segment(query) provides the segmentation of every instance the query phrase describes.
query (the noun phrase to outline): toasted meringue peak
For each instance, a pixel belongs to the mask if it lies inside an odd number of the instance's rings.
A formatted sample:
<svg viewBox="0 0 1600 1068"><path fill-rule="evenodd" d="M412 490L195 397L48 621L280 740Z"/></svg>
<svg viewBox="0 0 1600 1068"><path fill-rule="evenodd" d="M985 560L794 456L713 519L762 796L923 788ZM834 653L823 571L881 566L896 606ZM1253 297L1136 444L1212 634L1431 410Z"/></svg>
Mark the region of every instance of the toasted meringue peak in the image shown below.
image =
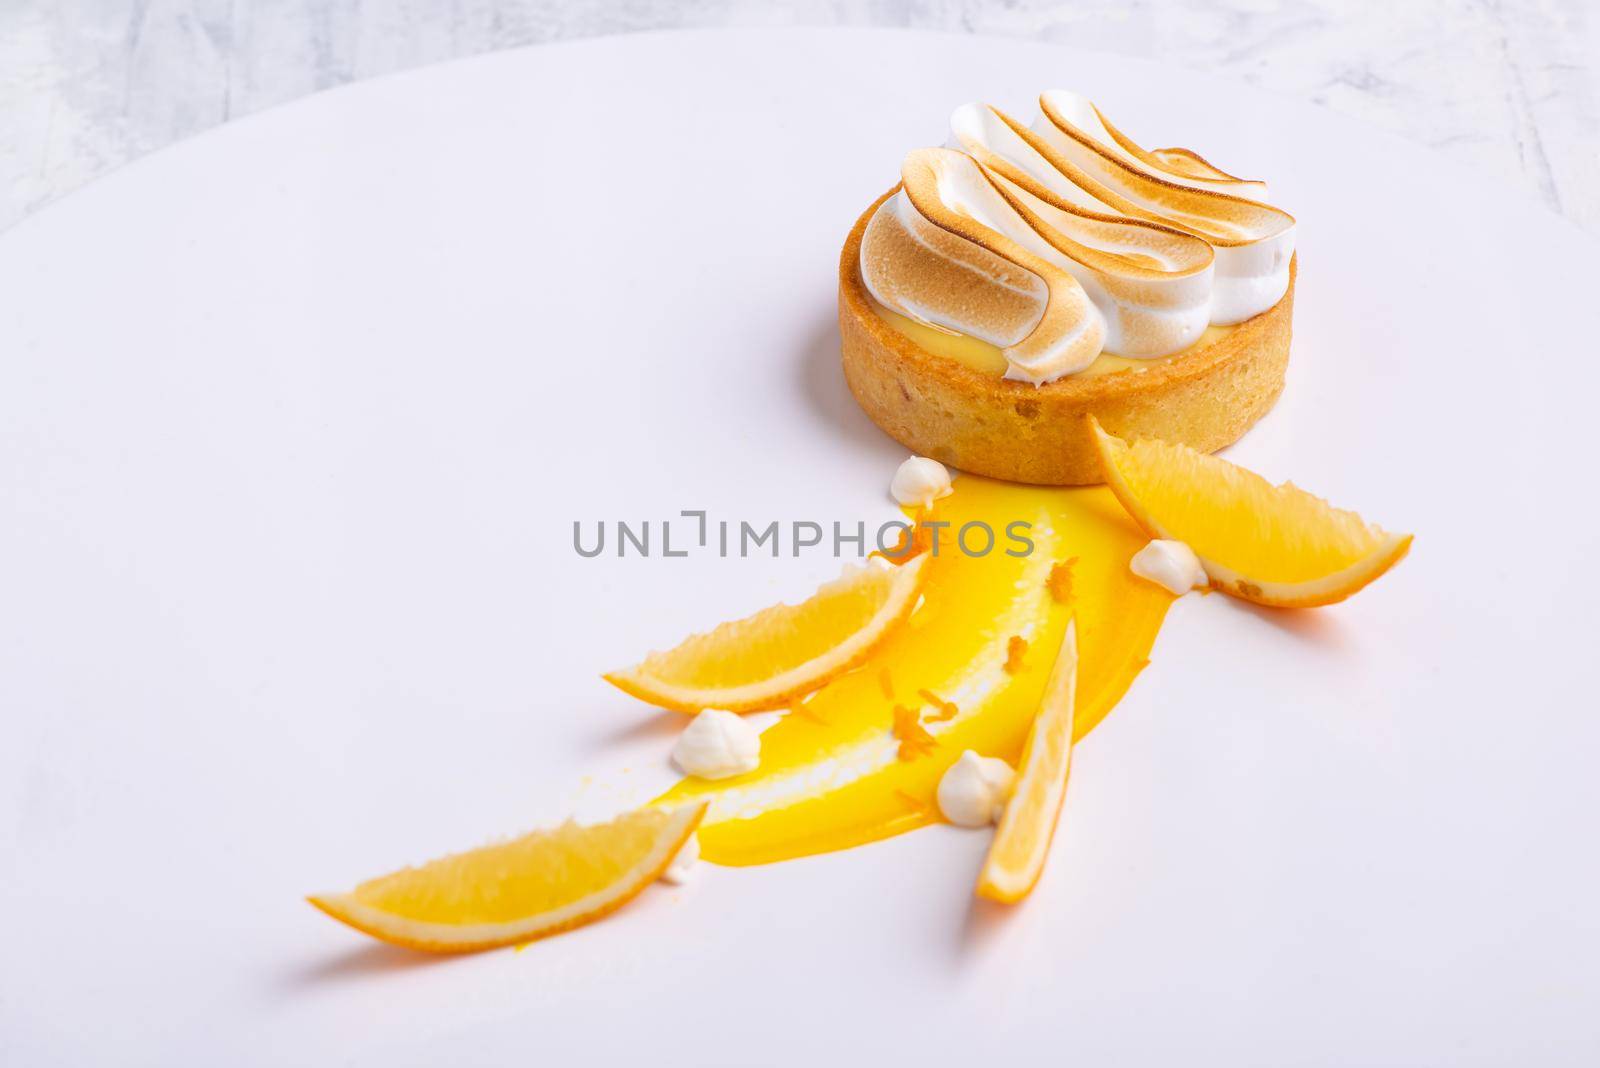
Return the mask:
<svg viewBox="0 0 1600 1068"><path fill-rule="evenodd" d="M1123 214L1183 226L1215 245L1239 244L1271 236L1293 226L1292 217L1260 200L1236 195L1242 186L1254 192L1257 198L1266 196L1265 183L1203 179L1179 174L1165 166L1150 163L1156 158L1125 138L1111 135L1095 106L1081 95L1053 89L1040 95L1041 114L1031 129L1046 156L1067 172L1077 171L1091 193Z"/></svg>
<svg viewBox="0 0 1600 1068"><path fill-rule="evenodd" d="M1265 203L1270 203L1266 182L1257 180L1243 179L1224 172L1196 153L1184 148L1144 149L1114 126L1096 106L1079 95L1055 90L1053 94L1061 110L1074 105L1081 116L1086 105L1105 138L1114 143L1125 155L1176 182Z"/></svg>
<svg viewBox="0 0 1600 1068"><path fill-rule="evenodd" d="M902 166L902 188L873 214L862 239L861 266L866 287L879 303L910 318L977 337L1000 347L1008 363L1007 378L1041 384L1088 367L1103 349L1105 321L1076 278L1059 264L1061 257L1018 212L971 157L948 149L919 149L908 154Z"/></svg>
<svg viewBox="0 0 1600 1068"><path fill-rule="evenodd" d="M952 117L952 139L978 163L1013 209L1048 246L1045 256L1077 278L1106 322L1105 351L1135 358L1167 355L1196 342L1210 321L1214 253L1205 240L1169 227L1118 216L1065 176L1028 142L1027 131L1000 111L974 103L958 109Z"/></svg>
<svg viewBox="0 0 1600 1068"><path fill-rule="evenodd" d="M966 104L953 112L948 148L913 151L902 167L902 188L873 215L862 244L861 267L866 287L881 305L923 323L979 338L1001 348L1008 361L1007 377L1040 384L1086 368L1100 351L1135 358L1165 357L1196 342L1208 324L1231 325L1270 309L1286 293L1295 234L1294 217L1267 203L1266 183L1233 176L1187 148L1145 149L1112 124L1088 98L1053 89L1040 98L1041 114L1030 127L985 104Z"/></svg>
<svg viewBox="0 0 1600 1068"><path fill-rule="evenodd" d="M1050 90L1040 96L1041 114L1032 127L1030 143L1067 177L1118 214L1169 226L1206 240L1217 252L1211 321L1219 326L1239 322L1271 308L1287 291L1289 264L1294 248L1295 219L1287 213L1264 202L1266 184L1232 177L1189 150L1175 149L1147 152L1110 124L1088 99L1064 90Z"/></svg>

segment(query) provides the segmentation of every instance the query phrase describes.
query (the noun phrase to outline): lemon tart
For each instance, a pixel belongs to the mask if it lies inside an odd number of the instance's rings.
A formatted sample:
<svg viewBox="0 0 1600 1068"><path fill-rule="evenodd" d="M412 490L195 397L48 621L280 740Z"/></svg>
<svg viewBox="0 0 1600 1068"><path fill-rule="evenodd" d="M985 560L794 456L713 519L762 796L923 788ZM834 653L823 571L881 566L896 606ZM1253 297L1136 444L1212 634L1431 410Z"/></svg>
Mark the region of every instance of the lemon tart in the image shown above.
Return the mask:
<svg viewBox="0 0 1600 1068"><path fill-rule="evenodd" d="M1040 115L1031 127L985 104L965 105L951 117L951 147L912 151L902 166L901 182L866 209L846 239L840 262L839 315L844 376L859 404L884 431L915 452L973 472L1015 481L1069 485L1099 483L1102 471L1087 416L1121 437L1165 439L1209 452L1234 442L1272 407L1282 389L1289 354L1295 273L1293 216L1267 203L1264 183L1232 177L1186 149L1142 149L1077 94L1050 90L1040 98Z"/></svg>

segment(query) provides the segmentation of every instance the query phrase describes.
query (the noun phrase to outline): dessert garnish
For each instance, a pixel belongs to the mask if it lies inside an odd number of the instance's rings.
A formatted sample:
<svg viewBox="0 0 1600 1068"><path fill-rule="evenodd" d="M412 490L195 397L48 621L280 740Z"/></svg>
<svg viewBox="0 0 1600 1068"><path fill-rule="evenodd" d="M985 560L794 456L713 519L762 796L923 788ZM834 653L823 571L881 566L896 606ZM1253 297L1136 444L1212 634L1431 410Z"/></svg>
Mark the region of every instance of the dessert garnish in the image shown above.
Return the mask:
<svg viewBox="0 0 1600 1068"><path fill-rule="evenodd" d="M1408 553L1413 536L1387 532L1288 483L1276 487L1258 475L1219 458L1166 442L1143 440L1129 444L1094 427L1109 486L1126 509L1153 538L1181 541L1191 548L1214 585L1235 596L1261 604L1282 607L1307 607L1331 604L1352 595L1390 569Z"/></svg>
<svg viewBox="0 0 1600 1068"><path fill-rule="evenodd" d="M964 474L937 507L937 519L953 530L979 520L1000 529L1019 519L1031 524L1032 551L1016 558L998 551L976 558L948 548L935 558L925 549L928 572L919 606L858 669L836 677L806 700L806 709L826 721L826 726L790 715L763 731L760 768L724 782L683 781L659 800L667 805L707 799L713 802L698 835L705 860L718 865L767 863L861 844L939 821L936 786L950 763L966 750L1015 762L1038 711L1068 616L1077 613L1081 649L1076 730L1084 734L1108 712L1145 663L1171 596L1128 571L1128 560L1149 540L1104 487L1064 490L1020 486ZM1066 602L1051 593L1048 578L1053 568L1074 556L1075 591ZM1027 641L1027 653L1015 673L1005 669L1014 636ZM901 760L902 741L894 731L896 705L906 709L901 733L917 737ZM932 738L931 748L911 728ZM883 691L886 672L893 697Z"/></svg>
<svg viewBox="0 0 1600 1068"><path fill-rule="evenodd" d="M377 939L410 948L439 952L464 952L525 943L591 922L625 905L666 871L690 840L707 807L702 802L675 809L649 808L628 812L607 823L585 826L569 823L369 880L348 893L311 896L308 901L328 915Z"/></svg>
<svg viewBox="0 0 1600 1068"><path fill-rule="evenodd" d="M969 748L947 769L939 781L936 797L939 812L947 822L964 827L983 827L999 821L1013 792L1016 775L1010 764L998 758L981 756Z"/></svg>
<svg viewBox="0 0 1600 1068"><path fill-rule="evenodd" d="M1031 892L1042 872L1066 792L1073 743L1078 657L1075 623L1069 620L1019 763L1013 795L1006 806L977 882L977 894L1004 903L1015 903Z"/></svg>
<svg viewBox="0 0 1600 1068"><path fill-rule="evenodd" d="M653 653L637 665L607 674L603 677L623 691L663 708L692 713L708 708L740 712L778 709L865 661L915 606L923 582L925 559L915 558L898 568L880 566L879 561L851 567L800 605L781 604L689 638L669 651Z"/></svg>
<svg viewBox="0 0 1600 1068"><path fill-rule="evenodd" d="M1047 588L1053 599L1064 604L1070 602L1072 593L1072 570L1077 561L1076 556L1052 565L1047 578Z"/></svg>
<svg viewBox="0 0 1600 1068"><path fill-rule="evenodd" d="M760 734L747 721L732 712L716 709L705 709L697 714L679 736L671 753L672 762L687 776L705 780L721 780L756 770L760 762Z"/></svg>
<svg viewBox="0 0 1600 1068"><path fill-rule="evenodd" d="M938 743L922 724L919 710L896 704L891 711L892 720L889 734L899 742L896 753L899 760L908 761L930 754Z"/></svg>
<svg viewBox="0 0 1600 1068"><path fill-rule="evenodd" d="M918 456L912 456L902 463L891 480L890 491L892 497L901 505L930 508L935 501L949 495L952 491L951 478L947 469L936 460Z"/></svg>
<svg viewBox="0 0 1600 1068"><path fill-rule="evenodd" d="M1130 570L1135 574L1165 588L1175 596L1180 596L1190 590L1208 585L1209 579L1198 557L1186 544L1180 541L1156 538L1130 559Z"/></svg>
<svg viewBox="0 0 1600 1068"><path fill-rule="evenodd" d="M938 507L941 523L1028 521L1034 550L1021 556L933 554L927 544L900 566L876 564L829 584L801 606L779 606L682 644L664 659L694 649L692 684L771 678L818 659L839 617L875 618L890 598L881 592L846 612L814 610L821 598L855 599L861 571L916 583L912 609L897 613L851 668L817 673L805 693L783 684L789 712L758 738L750 723L725 709L700 710L672 752L689 776L649 806L595 827L564 826L372 880L350 893L312 899L326 913L376 937L421 949L458 951L526 941L588 921L620 906L658 877L675 880L698 853L714 864L760 864L858 845L942 820L968 826L999 821L976 893L1006 903L1024 898L1040 877L1065 794L1073 744L1102 719L1143 667L1172 595L1129 567L1156 534L1176 533L1196 549L1219 590L1252 599L1331 596L1349 585L1326 575L1374 577L1371 546L1410 545L1291 487L1276 487L1229 463L1162 443L1121 441L1096 429L1115 487L1029 488L965 474Z"/></svg>

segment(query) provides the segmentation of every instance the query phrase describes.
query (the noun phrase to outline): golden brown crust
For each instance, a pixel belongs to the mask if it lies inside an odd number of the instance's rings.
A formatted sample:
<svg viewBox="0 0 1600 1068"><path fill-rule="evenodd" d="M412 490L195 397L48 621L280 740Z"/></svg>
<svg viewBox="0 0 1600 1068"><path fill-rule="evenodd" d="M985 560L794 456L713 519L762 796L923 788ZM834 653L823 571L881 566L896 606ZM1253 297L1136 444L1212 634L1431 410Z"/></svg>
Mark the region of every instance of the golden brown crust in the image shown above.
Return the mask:
<svg viewBox="0 0 1600 1068"><path fill-rule="evenodd" d="M1156 437L1211 452L1234 442L1272 407L1282 390L1289 351L1296 264L1292 261L1288 292L1273 308L1242 323L1215 342L1141 372L1070 376L1039 386L986 374L924 350L873 312L859 272L859 249L866 223L891 190L869 207L852 228L841 253L839 312L844 376L858 403L881 429L911 450L969 472L1020 482L1069 486L1102 482L1096 447L1084 416L1093 415L1108 432L1124 438Z"/></svg>

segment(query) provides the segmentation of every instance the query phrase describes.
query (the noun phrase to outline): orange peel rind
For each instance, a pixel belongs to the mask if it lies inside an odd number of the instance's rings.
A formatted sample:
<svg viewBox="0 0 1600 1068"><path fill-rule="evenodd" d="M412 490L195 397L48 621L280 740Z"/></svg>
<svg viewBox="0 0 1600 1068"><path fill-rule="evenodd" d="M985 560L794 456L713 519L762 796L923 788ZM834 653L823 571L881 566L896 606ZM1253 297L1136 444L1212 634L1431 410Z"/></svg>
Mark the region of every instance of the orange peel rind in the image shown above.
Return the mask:
<svg viewBox="0 0 1600 1068"><path fill-rule="evenodd" d="M1315 607L1343 601L1388 571L1409 552L1413 535L1390 533L1289 483L1274 486L1252 471L1182 445L1149 439L1128 442L1107 433L1089 417L1107 485L1127 511L1152 538L1181 540L1194 550L1215 587L1244 600L1273 607Z"/></svg>

